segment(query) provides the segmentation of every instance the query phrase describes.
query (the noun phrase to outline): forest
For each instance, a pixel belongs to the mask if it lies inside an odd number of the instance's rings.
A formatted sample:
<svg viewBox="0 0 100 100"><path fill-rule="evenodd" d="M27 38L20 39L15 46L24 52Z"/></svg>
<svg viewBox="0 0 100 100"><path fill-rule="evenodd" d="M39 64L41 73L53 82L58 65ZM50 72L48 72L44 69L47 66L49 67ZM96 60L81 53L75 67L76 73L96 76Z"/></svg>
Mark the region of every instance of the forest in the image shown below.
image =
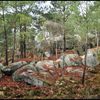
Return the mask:
<svg viewBox="0 0 100 100"><path fill-rule="evenodd" d="M94 99L100 99L100 2L98 1L0 1L0 99L16 99L20 98L21 99Z"/></svg>

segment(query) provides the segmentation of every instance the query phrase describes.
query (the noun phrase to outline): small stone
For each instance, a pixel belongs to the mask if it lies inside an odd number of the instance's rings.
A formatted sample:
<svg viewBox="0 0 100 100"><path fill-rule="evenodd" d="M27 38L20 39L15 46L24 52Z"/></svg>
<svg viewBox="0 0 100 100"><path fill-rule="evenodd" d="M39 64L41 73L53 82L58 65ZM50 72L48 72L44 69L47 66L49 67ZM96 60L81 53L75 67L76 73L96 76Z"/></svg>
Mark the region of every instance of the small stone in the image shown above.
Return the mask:
<svg viewBox="0 0 100 100"><path fill-rule="evenodd" d="M4 92L2 91L0 91L0 96L4 96Z"/></svg>
<svg viewBox="0 0 100 100"><path fill-rule="evenodd" d="M69 80L73 83L75 83L75 81L73 80Z"/></svg>
<svg viewBox="0 0 100 100"><path fill-rule="evenodd" d="M7 88L8 87L3 87L3 90L6 90Z"/></svg>

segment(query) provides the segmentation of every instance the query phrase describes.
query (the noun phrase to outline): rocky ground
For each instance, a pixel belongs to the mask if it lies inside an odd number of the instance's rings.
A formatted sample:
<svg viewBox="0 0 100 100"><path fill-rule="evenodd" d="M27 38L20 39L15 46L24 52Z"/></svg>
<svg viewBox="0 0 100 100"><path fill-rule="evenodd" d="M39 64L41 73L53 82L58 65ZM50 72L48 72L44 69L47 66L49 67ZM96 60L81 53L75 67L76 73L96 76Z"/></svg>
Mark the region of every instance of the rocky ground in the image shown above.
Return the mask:
<svg viewBox="0 0 100 100"><path fill-rule="evenodd" d="M0 100L1 98L6 99L19 99L17 98L26 99L55 99L55 98L62 99L90 99L94 98L95 99L99 99L100 97L100 65L98 65L98 67L97 65L93 71L89 70L89 72L91 75L91 77L85 80L85 84L83 85L81 84L81 80L76 80L78 81L64 77L62 79L62 77L58 80L57 80L55 84L49 86L41 87L32 86L25 84L27 83L19 82L14 82L11 77L12 76L5 76L5 75L1 78L0 83Z"/></svg>

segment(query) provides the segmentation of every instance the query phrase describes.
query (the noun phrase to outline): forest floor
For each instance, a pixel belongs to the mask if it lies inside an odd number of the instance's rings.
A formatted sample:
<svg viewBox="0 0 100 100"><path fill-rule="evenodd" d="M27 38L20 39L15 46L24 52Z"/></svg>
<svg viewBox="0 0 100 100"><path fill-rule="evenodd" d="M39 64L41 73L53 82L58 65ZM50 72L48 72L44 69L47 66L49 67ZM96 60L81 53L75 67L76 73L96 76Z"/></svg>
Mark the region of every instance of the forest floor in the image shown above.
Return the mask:
<svg viewBox="0 0 100 100"><path fill-rule="evenodd" d="M81 84L81 80L79 81L72 80L60 78L62 79L59 80L54 84L50 86L42 87L31 86L26 84L22 82L15 82L13 81L11 76L5 76L5 75L1 78L0 83L0 99L19 99L17 98L26 99L90 99L94 98L95 99L99 99L100 97L100 65L96 66L94 71L91 71L91 78L85 80L85 84L83 85Z"/></svg>

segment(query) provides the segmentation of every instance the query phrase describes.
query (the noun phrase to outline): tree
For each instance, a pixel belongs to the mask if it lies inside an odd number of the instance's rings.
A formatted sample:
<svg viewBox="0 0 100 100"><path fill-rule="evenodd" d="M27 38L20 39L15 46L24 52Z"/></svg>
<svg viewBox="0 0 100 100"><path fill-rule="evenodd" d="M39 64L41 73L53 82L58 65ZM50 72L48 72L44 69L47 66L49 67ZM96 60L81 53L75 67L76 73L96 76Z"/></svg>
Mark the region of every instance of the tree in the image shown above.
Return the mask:
<svg viewBox="0 0 100 100"><path fill-rule="evenodd" d="M89 25L89 29L92 33L94 30L95 36L96 34L96 39L97 43L96 43L98 48L99 44L99 37L100 39L99 34L99 28L100 24L99 19L100 13L99 9L100 9L99 3L100 4L97 0L96 2L95 0L94 5L90 6L89 13L90 18L89 21L91 24Z"/></svg>
<svg viewBox="0 0 100 100"><path fill-rule="evenodd" d="M4 32L3 30L4 34L4 36L5 42L4 40L5 48L5 59L6 63L4 64L8 65L8 38L7 34L6 25L7 24L6 21L5 15L5 11L7 8L7 1L1 1L1 7L0 7L2 12L2 16L3 26Z"/></svg>
<svg viewBox="0 0 100 100"><path fill-rule="evenodd" d="M17 27L18 30L20 30L20 45L21 55L22 59L24 57L26 57L26 38L28 35L26 33L30 34L27 32L27 27L30 26L31 22L32 24L32 18L29 13L31 12L33 5L31 5L35 2L28 1L30 2L26 1L22 1L18 2L16 1L10 2L11 4L12 10L13 8L15 12L13 13L15 14L13 14L16 19L15 20L15 24L16 22L17 26L15 25L14 29L15 28ZM26 9L25 6L28 6ZM14 55L13 56L14 58Z"/></svg>
<svg viewBox="0 0 100 100"><path fill-rule="evenodd" d="M85 25L85 27L86 31L85 29L86 35L85 48L85 64L83 72L82 83L84 86L85 76L86 69L87 63L87 52L88 48L87 45L88 41L88 37L89 27L88 28L89 20L88 11L88 7L87 3L89 2L85 2L86 6L85 10L85 14L83 14L83 18ZM83 8L82 9L83 11Z"/></svg>

